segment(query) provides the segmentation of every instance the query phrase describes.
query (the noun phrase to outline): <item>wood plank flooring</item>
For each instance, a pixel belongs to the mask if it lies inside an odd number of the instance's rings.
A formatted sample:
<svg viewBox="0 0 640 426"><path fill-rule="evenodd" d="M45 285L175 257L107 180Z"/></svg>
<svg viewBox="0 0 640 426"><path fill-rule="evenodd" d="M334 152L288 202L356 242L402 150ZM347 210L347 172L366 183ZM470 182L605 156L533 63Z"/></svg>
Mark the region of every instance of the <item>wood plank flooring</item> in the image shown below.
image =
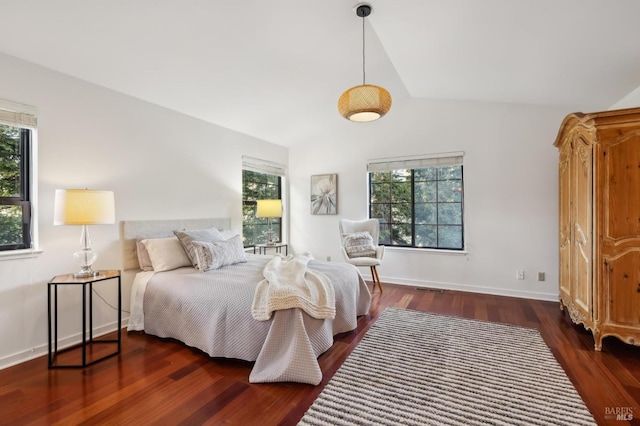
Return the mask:
<svg viewBox="0 0 640 426"><path fill-rule="evenodd" d="M580 326L572 325L567 316L560 311L558 303L449 291L432 291L403 286L385 284L383 294L375 292L370 314L359 319L357 330L337 336L334 346L318 359L325 378L320 386L289 383L277 384L251 384L247 381L252 364L235 360L213 359L178 342L161 339L138 332L131 333L123 332L123 345L121 354L80 370L48 370L46 356L0 371L0 424L22 425L27 424L93 424L232 425L295 425L324 386L384 309L390 306L537 328L599 424L623 425L627 424L640 425L640 347L626 345L614 338L605 338L603 352L595 352L593 338ZM624 421L608 418L617 410L631 410L634 420Z"/></svg>

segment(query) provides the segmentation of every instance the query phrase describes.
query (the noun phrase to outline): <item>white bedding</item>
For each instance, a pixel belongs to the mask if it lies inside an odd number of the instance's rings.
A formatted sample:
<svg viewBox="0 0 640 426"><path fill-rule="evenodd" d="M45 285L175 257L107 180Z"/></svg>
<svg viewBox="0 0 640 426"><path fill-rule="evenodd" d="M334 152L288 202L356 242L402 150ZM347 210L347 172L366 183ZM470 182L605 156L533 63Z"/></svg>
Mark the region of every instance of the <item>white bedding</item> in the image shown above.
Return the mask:
<svg viewBox="0 0 640 426"><path fill-rule="evenodd" d="M144 330L144 314L143 303L145 290L148 282L155 273L152 271L144 271L136 274L132 287L130 317L128 324L128 331L140 331Z"/></svg>
<svg viewBox="0 0 640 426"><path fill-rule="evenodd" d="M274 311L295 308L299 308L314 318L321 319L335 319L335 291L331 280L324 274L308 268L308 263L314 259L307 253L299 255L289 255L285 257L281 255L274 256L266 265L263 271L264 279L258 283L255 293L252 306L252 315L255 319L263 321L269 319Z"/></svg>
<svg viewBox="0 0 640 426"><path fill-rule="evenodd" d="M290 381L314 384L319 384L323 376L316 358L331 347L334 335L355 329L357 325L357 316L367 314L370 304L370 293L360 274L353 265L312 260L308 265L311 270L319 271L330 278L335 290L336 314L335 319L315 319L297 308L276 311L268 321L257 321L252 317L251 308L256 286L263 278L263 268L272 257L248 254L248 262L233 265L202 273L191 266L161 273L141 272L136 276L132 290L130 330L143 330L149 334L177 339L214 357L234 358L256 362L248 380L253 383Z"/></svg>

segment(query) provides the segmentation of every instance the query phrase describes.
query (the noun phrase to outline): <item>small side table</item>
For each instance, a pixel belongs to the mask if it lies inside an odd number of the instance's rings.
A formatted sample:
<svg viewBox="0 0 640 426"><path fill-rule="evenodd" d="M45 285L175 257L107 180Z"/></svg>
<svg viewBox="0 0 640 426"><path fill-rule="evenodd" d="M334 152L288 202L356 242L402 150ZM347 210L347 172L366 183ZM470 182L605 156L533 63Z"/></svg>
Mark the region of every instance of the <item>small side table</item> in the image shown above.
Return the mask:
<svg viewBox="0 0 640 426"><path fill-rule="evenodd" d="M253 253L256 254L256 249L258 249L258 254L267 254L267 249L275 249L276 253L282 253L282 248L286 249L285 250L285 255L288 255L288 244L284 243L276 243L271 245L265 244L258 244L254 246L253 247Z"/></svg>
<svg viewBox="0 0 640 426"><path fill-rule="evenodd" d="M72 274L63 275L54 277L48 284L48 368L83 368L120 353L121 345L121 277L119 270L102 270L96 277L80 278L74 278ZM118 320L117 339L106 340L106 339L93 339L93 320L92 316L93 306L93 283L117 278L118 292ZM82 342L64 349L58 350L58 288L61 285L81 286L82 290ZM117 343L117 350L90 361L87 361L87 349L93 345L106 343L111 344ZM56 364L56 357L60 353L72 350L81 347L82 359L81 364ZM88 331L87 328L87 317L88 319Z"/></svg>

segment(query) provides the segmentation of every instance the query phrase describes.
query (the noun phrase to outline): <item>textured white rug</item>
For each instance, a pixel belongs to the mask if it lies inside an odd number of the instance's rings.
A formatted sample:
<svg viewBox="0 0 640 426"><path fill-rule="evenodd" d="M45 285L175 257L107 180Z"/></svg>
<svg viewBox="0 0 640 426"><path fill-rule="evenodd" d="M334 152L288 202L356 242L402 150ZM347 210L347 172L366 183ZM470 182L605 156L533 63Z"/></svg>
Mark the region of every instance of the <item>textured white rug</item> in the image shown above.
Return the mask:
<svg viewBox="0 0 640 426"><path fill-rule="evenodd" d="M594 425L595 421L561 367L556 361L537 330L506 325L393 308L387 308L330 381L298 424L305 425L528 425Z"/></svg>

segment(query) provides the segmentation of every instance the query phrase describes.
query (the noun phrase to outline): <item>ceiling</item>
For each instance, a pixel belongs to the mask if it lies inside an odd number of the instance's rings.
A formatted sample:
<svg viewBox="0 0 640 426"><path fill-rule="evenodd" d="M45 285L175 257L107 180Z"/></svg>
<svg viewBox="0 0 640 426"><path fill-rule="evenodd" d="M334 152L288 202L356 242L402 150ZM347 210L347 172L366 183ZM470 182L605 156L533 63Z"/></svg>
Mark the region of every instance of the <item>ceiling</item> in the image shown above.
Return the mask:
<svg viewBox="0 0 640 426"><path fill-rule="evenodd" d="M316 2L293 0L247 0L240 2L225 0L19 0L0 0L0 52L271 142L287 146L310 140L318 129L345 124L336 109L338 96L346 89L362 82L362 20L355 15L354 0L323 0ZM467 100L562 106L578 105L586 110L606 109L640 85L640 24L640 0L378 0L371 1L373 12L366 22L366 82L387 87L396 103L411 98Z"/></svg>

